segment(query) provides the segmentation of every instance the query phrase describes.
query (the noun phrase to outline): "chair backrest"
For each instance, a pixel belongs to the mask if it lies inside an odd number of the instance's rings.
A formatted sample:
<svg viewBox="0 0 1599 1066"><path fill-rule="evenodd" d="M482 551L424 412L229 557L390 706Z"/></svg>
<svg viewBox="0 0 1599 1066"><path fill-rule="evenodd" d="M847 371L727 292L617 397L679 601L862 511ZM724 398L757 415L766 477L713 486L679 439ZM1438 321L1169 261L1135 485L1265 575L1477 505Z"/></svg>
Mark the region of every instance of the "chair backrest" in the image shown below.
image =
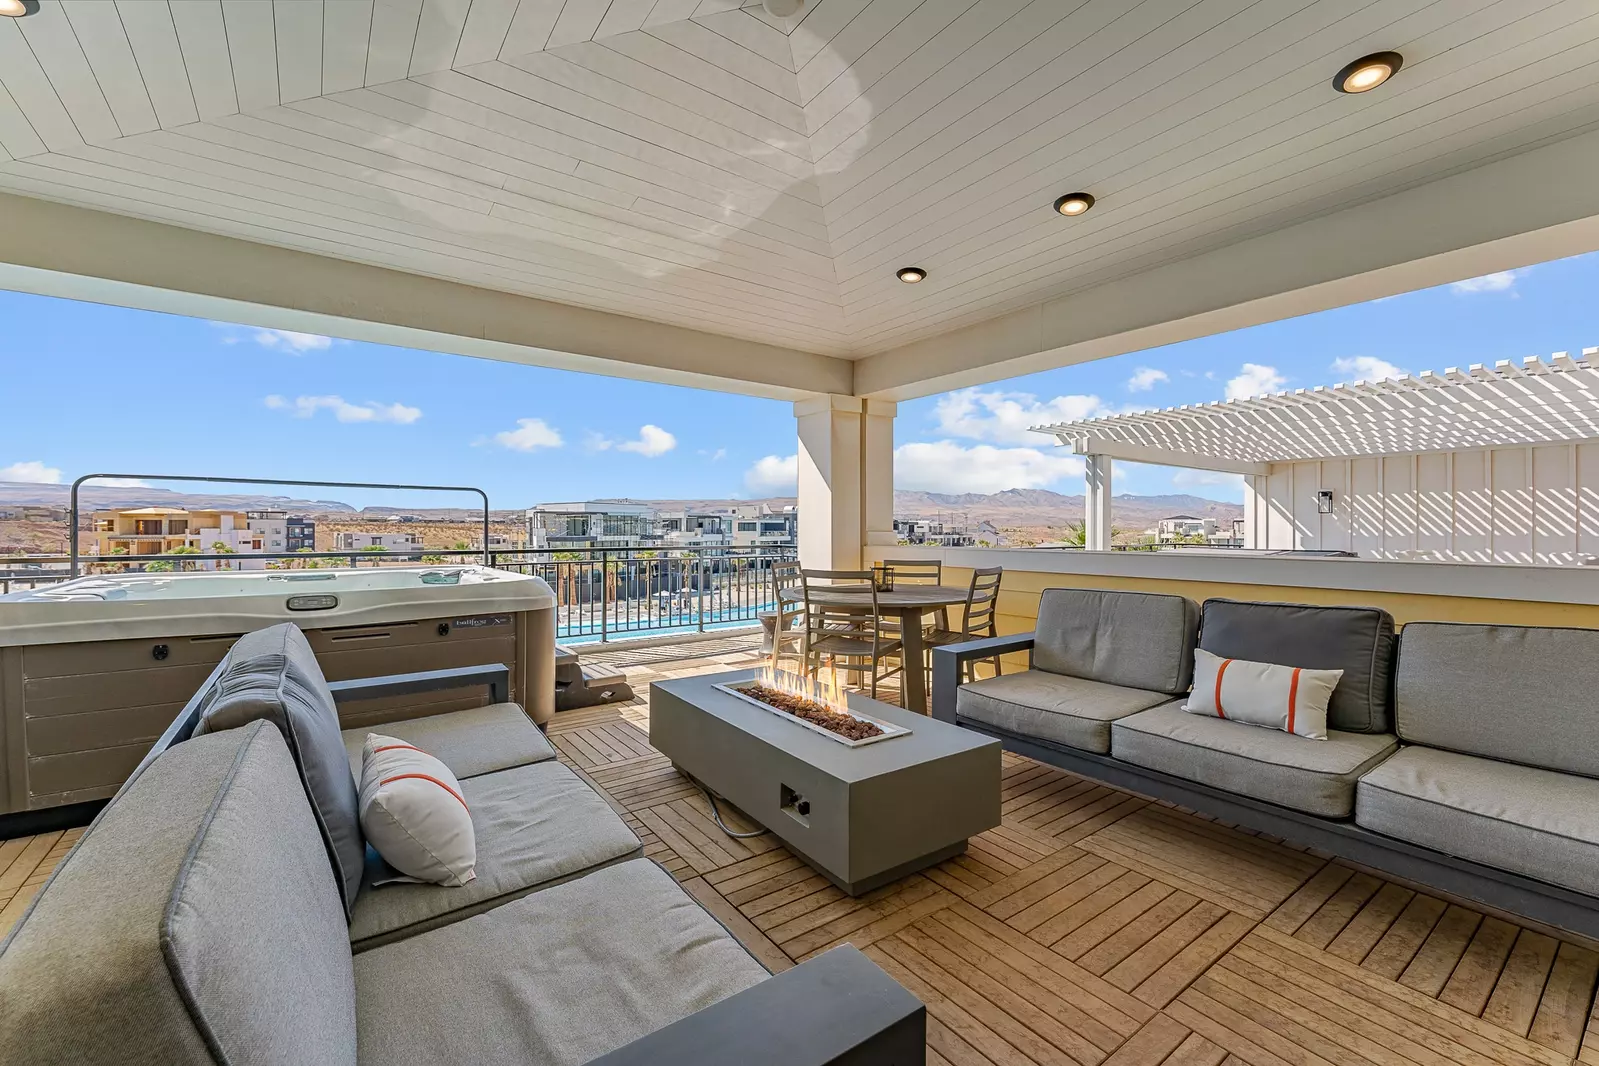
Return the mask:
<svg viewBox="0 0 1599 1066"><path fill-rule="evenodd" d="M1396 674L1396 731L1405 742L1599 778L1599 754L1593 740L1599 716L1594 693L1599 690L1599 630L1411 621L1401 630Z"/></svg>
<svg viewBox="0 0 1599 1066"><path fill-rule="evenodd" d="M879 565L880 569L888 571L895 584L930 585L942 585L942 562L935 560L899 560L885 559Z"/></svg>
<svg viewBox="0 0 1599 1066"><path fill-rule="evenodd" d="M771 564L770 573L774 586L779 589L785 589L790 588L799 583L801 576L801 564L796 561L782 561Z"/></svg>
<svg viewBox="0 0 1599 1066"><path fill-rule="evenodd" d="M858 630L863 635L870 633L875 637L882 627L882 617L878 601L877 588L871 571L821 570L803 569L801 575L806 630L810 641L844 629ZM816 594L823 592L847 592L851 594L849 603L826 603L819 600Z"/></svg>
<svg viewBox="0 0 1599 1066"><path fill-rule="evenodd" d="M1003 574L1003 567L977 568L973 570L966 603L963 630L967 637L991 636L996 635L997 598Z"/></svg>

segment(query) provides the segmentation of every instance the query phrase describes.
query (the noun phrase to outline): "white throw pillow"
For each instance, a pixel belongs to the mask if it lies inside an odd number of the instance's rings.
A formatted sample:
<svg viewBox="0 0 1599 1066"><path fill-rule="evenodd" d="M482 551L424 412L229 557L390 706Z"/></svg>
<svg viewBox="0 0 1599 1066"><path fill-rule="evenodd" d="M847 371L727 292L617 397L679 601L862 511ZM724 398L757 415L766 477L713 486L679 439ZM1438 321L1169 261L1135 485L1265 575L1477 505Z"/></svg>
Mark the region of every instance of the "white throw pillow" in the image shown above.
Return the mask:
<svg viewBox="0 0 1599 1066"><path fill-rule="evenodd" d="M364 744L359 800L360 823L367 840L390 866L410 879L450 886L461 886L475 879L475 831L458 780L441 761L402 740L369 733Z"/></svg>
<svg viewBox="0 0 1599 1066"><path fill-rule="evenodd" d="M1343 671L1300 668L1236 659L1226 659L1196 648L1193 689L1185 706L1186 711L1279 730L1312 739L1327 740L1327 706Z"/></svg>

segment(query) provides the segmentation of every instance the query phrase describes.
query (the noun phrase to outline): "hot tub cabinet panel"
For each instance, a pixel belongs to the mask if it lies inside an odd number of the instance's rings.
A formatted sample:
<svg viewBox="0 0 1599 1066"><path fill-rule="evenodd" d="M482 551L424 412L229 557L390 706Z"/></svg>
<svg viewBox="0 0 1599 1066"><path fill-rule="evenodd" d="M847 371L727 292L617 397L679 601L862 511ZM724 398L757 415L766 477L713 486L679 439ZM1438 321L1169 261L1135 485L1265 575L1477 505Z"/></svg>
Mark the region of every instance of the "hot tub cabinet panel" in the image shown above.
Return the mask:
<svg viewBox="0 0 1599 1066"><path fill-rule="evenodd" d="M128 617L128 601L116 603L121 617L110 622L95 615L93 602L70 604L89 618L77 632L91 639L71 640L74 628L60 624L61 602L43 632L26 626L27 605L0 599L0 646L0 680L0 816L110 797L246 628L164 635L158 616L165 598L152 598L136 619ZM437 586L447 592L420 617L414 601L397 609L412 616L347 626L337 611L284 616L302 626L329 681L496 663L510 668L511 696L540 724L548 721L554 710L554 602L543 582L508 574L504 577L527 583L521 605L499 591L491 605L525 609L472 610L472 597L460 595L461 586ZM416 697L360 701L340 706L345 727L374 727L419 713ZM480 706L488 701L487 690L441 692L422 714ZM187 610L168 620L168 631L197 628L195 613ZM129 639L103 639L120 628L148 634ZM52 643L15 643L17 635L52 637ZM258 585L281 602L284 585ZM180 594L189 575L162 584ZM240 622L236 614L219 617L222 622Z"/></svg>

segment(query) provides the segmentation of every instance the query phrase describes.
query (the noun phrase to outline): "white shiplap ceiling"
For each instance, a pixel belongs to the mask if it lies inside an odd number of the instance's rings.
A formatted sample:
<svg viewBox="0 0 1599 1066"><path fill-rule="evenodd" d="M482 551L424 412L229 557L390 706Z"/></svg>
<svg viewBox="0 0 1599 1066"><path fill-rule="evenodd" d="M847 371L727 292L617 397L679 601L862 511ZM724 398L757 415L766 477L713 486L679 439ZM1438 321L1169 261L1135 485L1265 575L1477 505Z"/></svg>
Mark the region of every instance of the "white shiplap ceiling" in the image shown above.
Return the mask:
<svg viewBox="0 0 1599 1066"><path fill-rule="evenodd" d="M0 20L0 189L502 290L829 354L865 356L1426 181L1599 125L1599 6L1582 0L815 0L783 20L749 0L44 0L36 16ZM1360 97L1333 93L1330 77L1347 60L1379 48L1403 51L1407 66L1387 87ZM1079 188L1100 198L1090 215L1067 221L1049 211L1054 196ZM893 269L913 262L931 272L920 286L899 284Z"/></svg>

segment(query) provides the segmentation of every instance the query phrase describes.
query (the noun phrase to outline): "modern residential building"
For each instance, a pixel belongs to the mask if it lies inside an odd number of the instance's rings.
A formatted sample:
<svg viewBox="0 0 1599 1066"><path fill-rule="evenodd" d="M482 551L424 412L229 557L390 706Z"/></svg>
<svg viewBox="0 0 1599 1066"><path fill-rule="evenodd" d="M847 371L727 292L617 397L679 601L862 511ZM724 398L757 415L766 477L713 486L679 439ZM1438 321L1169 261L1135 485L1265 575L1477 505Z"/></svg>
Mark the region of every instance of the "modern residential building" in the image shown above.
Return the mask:
<svg viewBox="0 0 1599 1066"><path fill-rule="evenodd" d="M316 523L306 516L289 515L285 522L285 551L315 551Z"/></svg>
<svg viewBox="0 0 1599 1066"><path fill-rule="evenodd" d="M170 554L174 549L194 549L203 554L232 553L246 555L287 551L286 515L282 512L244 512L225 510L145 507L98 511L91 516L92 530L100 556L124 555L131 556ZM266 560L212 561L199 560L193 565L205 569L227 568L262 569Z"/></svg>
<svg viewBox="0 0 1599 1066"><path fill-rule="evenodd" d="M393 532L383 533L341 531L334 533L332 551L356 553L379 551L412 560L420 558L424 545L422 535L410 532L397 533Z"/></svg>
<svg viewBox="0 0 1599 1066"><path fill-rule="evenodd" d="M794 505L774 510L768 504L736 509L732 517L732 545L738 547L792 547L798 544L798 510Z"/></svg>
<svg viewBox="0 0 1599 1066"><path fill-rule="evenodd" d="M734 522L733 516L725 513L697 512L686 509L678 511L660 511L655 514L655 532L664 546L679 547L713 547L726 546L733 543L732 526Z"/></svg>
<svg viewBox="0 0 1599 1066"><path fill-rule="evenodd" d="M1195 538L1201 538L1207 541L1218 534L1218 521L1213 518L1199 518L1188 515L1174 515L1159 520L1155 532L1159 543L1165 544L1191 541Z"/></svg>
<svg viewBox="0 0 1599 1066"><path fill-rule="evenodd" d="M648 505L629 500L596 500L581 502L540 504L528 510L526 515L530 542L542 541L541 546L556 550L562 549L639 547L658 542L655 526L654 509Z"/></svg>

